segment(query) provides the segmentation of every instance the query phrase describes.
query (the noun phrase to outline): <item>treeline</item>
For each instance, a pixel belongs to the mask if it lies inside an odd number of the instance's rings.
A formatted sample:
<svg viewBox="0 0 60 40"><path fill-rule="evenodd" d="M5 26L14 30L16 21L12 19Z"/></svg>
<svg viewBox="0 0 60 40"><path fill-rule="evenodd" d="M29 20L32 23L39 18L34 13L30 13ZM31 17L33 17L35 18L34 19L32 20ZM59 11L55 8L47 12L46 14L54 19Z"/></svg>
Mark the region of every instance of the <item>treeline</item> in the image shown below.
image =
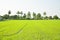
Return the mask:
<svg viewBox="0 0 60 40"><path fill-rule="evenodd" d="M60 19L57 15L51 16L46 16L47 13L45 12L44 11L43 16L39 13L37 13L33 12L32 15L30 11L29 10L27 14L22 12L23 11L17 11L17 13L13 15L11 15L12 13L10 9L6 15L5 13L2 17L0 14L0 20L12 20L10 19L17 20L50 20L48 19L52 20L57 19L55 20ZM17 15L16 16L16 14L17 14ZM31 16L32 16L32 17L31 18Z"/></svg>

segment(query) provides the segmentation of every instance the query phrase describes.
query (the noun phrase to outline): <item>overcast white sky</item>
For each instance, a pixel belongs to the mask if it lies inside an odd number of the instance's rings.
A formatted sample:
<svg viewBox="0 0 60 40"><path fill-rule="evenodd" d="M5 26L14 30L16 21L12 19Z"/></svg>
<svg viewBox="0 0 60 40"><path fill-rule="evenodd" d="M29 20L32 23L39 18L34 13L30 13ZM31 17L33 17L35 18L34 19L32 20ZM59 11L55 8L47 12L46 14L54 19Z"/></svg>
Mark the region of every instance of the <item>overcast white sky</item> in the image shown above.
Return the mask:
<svg viewBox="0 0 60 40"><path fill-rule="evenodd" d="M60 0L0 0L0 15L7 14L8 10L11 10L12 12L12 14L17 14L15 13L19 10L20 11L22 11L26 13L29 11L38 13L39 11L42 15L44 11L46 11L48 16L50 15L54 15L57 14L60 18Z"/></svg>

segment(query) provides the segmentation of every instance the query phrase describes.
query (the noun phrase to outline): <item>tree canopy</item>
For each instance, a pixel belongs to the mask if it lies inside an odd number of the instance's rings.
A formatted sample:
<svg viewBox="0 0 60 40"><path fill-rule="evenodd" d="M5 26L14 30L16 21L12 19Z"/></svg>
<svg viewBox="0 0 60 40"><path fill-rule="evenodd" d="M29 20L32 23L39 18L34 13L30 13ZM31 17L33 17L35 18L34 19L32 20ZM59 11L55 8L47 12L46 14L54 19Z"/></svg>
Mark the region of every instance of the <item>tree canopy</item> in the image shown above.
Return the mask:
<svg viewBox="0 0 60 40"><path fill-rule="evenodd" d="M43 19L47 20L51 20L56 19L54 20L59 19L60 19L57 15L51 16L46 16L47 14L48 13L44 12L42 17L41 13L34 13L36 12L31 13L29 10L28 13L23 13L23 11L17 11L17 13L13 15L9 15L12 14L11 9L10 11L9 9L8 14L4 14L2 17L0 14L0 21L1 19L4 20L9 19L7 20L13 19L18 20L16 19L21 20L45 20ZM17 15L16 16L16 14L17 14Z"/></svg>

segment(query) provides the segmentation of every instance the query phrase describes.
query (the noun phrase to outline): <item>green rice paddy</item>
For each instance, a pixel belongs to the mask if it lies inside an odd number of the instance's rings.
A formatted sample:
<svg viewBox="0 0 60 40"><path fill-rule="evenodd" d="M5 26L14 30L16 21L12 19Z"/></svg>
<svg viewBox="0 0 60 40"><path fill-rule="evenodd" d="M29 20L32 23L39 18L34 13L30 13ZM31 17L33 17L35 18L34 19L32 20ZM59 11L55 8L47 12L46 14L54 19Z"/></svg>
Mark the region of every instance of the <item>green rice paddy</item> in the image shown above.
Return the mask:
<svg viewBox="0 0 60 40"><path fill-rule="evenodd" d="M60 40L60 20L10 20L6 21L1 21L0 24L0 40Z"/></svg>

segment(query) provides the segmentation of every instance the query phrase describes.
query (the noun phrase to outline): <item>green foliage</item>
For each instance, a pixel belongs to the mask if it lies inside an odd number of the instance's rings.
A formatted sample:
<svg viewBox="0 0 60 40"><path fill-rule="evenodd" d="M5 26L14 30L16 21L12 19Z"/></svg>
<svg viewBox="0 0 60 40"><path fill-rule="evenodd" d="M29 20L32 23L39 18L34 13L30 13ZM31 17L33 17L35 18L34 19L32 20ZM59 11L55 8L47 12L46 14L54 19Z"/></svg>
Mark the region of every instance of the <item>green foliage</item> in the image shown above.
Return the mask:
<svg viewBox="0 0 60 40"><path fill-rule="evenodd" d="M39 12L37 15L37 19L41 19L41 14Z"/></svg>
<svg viewBox="0 0 60 40"><path fill-rule="evenodd" d="M22 17L23 12L21 11L20 13Z"/></svg>
<svg viewBox="0 0 60 40"><path fill-rule="evenodd" d="M56 15L52 16L54 17L50 16L48 16L50 17L46 16L46 12L43 13L44 17L43 15L42 17L40 13L37 13L37 16L35 12L33 12L33 15L29 10L27 14L27 16L25 12L24 14L22 10L21 12L19 11L18 10L16 14L18 15L10 15L11 13L11 9L10 11L9 9L8 14L4 14L1 18L0 16L0 20L2 17L3 20L10 19L8 20L13 19L18 20L16 19L21 20L44 20L53 19L51 20L55 19L59 19L60 20L58 16ZM32 15L31 16L31 14L32 14Z"/></svg>
<svg viewBox="0 0 60 40"><path fill-rule="evenodd" d="M46 15L46 12L44 12L43 15Z"/></svg>
<svg viewBox="0 0 60 40"><path fill-rule="evenodd" d="M34 11L33 14L33 19L37 19L36 13Z"/></svg>
<svg viewBox="0 0 60 40"><path fill-rule="evenodd" d="M24 14L23 17L23 19L26 19L26 14Z"/></svg>
<svg viewBox="0 0 60 40"><path fill-rule="evenodd" d="M12 15L14 16L10 16L10 19L18 19L18 16L16 15Z"/></svg>
<svg viewBox="0 0 60 40"><path fill-rule="evenodd" d="M9 9L8 14L11 14L11 11Z"/></svg>
<svg viewBox="0 0 60 40"><path fill-rule="evenodd" d="M9 19L9 15L7 14L6 14L2 17L5 19Z"/></svg>
<svg viewBox="0 0 60 40"><path fill-rule="evenodd" d="M53 19L52 16L49 16L49 19Z"/></svg>
<svg viewBox="0 0 60 40"><path fill-rule="evenodd" d="M21 13L20 19L23 19L22 14L23 16L23 12L21 10L20 15Z"/></svg>
<svg viewBox="0 0 60 40"><path fill-rule="evenodd" d="M31 19L31 13L29 11L27 14L27 19Z"/></svg>
<svg viewBox="0 0 60 40"><path fill-rule="evenodd" d="M56 15L54 15L53 17L54 19L58 19L60 18Z"/></svg>
<svg viewBox="0 0 60 40"><path fill-rule="evenodd" d="M17 10L18 18L19 20L19 16L20 12L18 11Z"/></svg>

